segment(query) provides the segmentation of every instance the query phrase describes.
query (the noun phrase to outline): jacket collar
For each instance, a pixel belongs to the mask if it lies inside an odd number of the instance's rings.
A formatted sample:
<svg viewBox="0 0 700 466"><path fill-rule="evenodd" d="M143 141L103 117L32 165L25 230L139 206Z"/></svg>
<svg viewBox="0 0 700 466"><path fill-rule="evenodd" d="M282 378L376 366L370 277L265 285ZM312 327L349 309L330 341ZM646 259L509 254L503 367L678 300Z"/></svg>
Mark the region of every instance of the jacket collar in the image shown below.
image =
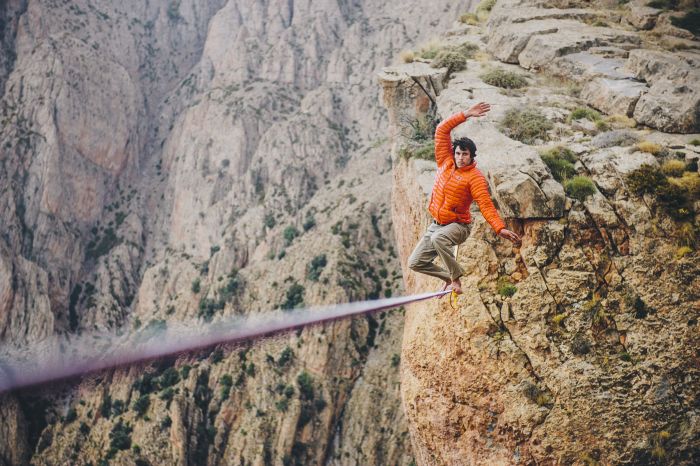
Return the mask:
<svg viewBox="0 0 700 466"><path fill-rule="evenodd" d="M456 166L455 164L456 171L463 172L467 172L475 168L476 168L476 161L473 161L471 164L461 168L456 168Z"/></svg>

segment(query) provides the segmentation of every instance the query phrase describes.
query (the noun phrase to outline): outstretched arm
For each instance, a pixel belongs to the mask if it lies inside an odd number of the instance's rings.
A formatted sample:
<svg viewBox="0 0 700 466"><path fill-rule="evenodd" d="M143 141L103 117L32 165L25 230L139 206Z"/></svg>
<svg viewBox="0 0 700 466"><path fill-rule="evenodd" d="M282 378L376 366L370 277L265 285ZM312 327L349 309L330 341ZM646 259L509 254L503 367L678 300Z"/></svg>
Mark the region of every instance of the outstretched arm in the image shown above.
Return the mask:
<svg viewBox="0 0 700 466"><path fill-rule="evenodd" d="M505 228L505 224L499 215L495 207L488 191L488 184L483 175L479 174L470 185L470 190L473 198L477 203L484 217L498 235L503 238L510 240L515 246L520 246L521 242L520 237L515 233Z"/></svg>
<svg viewBox="0 0 700 466"><path fill-rule="evenodd" d="M474 105L465 111L458 112L442 122L437 126L435 134L435 153L437 165L441 166L446 162L453 158L453 154L451 136L451 132L455 127L472 117L480 117L490 111L490 105L483 102Z"/></svg>

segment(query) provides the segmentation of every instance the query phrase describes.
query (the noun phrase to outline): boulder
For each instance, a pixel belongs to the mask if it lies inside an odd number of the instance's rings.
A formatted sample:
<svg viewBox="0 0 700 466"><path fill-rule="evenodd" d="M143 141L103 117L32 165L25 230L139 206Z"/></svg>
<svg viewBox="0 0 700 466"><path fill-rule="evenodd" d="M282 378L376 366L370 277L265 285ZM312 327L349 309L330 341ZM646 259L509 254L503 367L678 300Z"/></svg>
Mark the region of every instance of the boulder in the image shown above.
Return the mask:
<svg viewBox="0 0 700 466"><path fill-rule="evenodd" d="M507 63L518 63L518 57L533 36L542 34L547 35L557 33L559 25L554 21L531 21L531 22L515 24L505 24L490 31L488 37L487 49L500 60Z"/></svg>
<svg viewBox="0 0 700 466"><path fill-rule="evenodd" d="M700 131L700 54L692 52L683 52L672 54L665 52L641 49L631 50L625 69L651 85L649 91L640 98L634 110L634 118L639 122L660 130L677 133L690 133Z"/></svg>
<svg viewBox="0 0 700 466"><path fill-rule="evenodd" d="M652 85L648 92L641 96L636 105L633 116L636 121L656 129L671 133L691 133L700 132L700 82L684 84L669 80L661 80Z"/></svg>
<svg viewBox="0 0 700 466"><path fill-rule="evenodd" d="M598 77L586 83L581 92L581 97L591 106L607 114L620 114L628 116L632 116L638 100L647 88L646 84L637 81L618 79L610 79L603 77Z"/></svg>
<svg viewBox="0 0 700 466"><path fill-rule="evenodd" d="M641 1L630 2L630 9L628 14L625 18L627 22L638 29L647 30L654 28L661 10L647 6L646 5L647 2Z"/></svg>
<svg viewBox="0 0 700 466"><path fill-rule="evenodd" d="M676 80L685 79L699 80L700 76L700 55L696 52L688 52L671 53L663 51L644 49L634 49L629 52L629 56L625 66L625 70L633 74L637 79L641 79L651 83L661 79L672 79Z"/></svg>
<svg viewBox="0 0 700 466"><path fill-rule="evenodd" d="M635 33L603 27L590 26L576 21L563 20L561 21L551 21L553 27L557 27L557 32L533 36L528 42L518 57L520 65L529 69L544 69L558 57L586 50L593 47L616 45L623 48L629 47L641 43L640 37ZM508 26L503 28L507 30Z"/></svg>
<svg viewBox="0 0 700 466"><path fill-rule="evenodd" d="M597 54L592 53L591 50L569 54L555 59L547 66L547 70L552 74L564 76L579 82L586 82L595 77L601 76L612 79L624 79L633 78L634 76L631 72L625 69L626 60L619 58L610 58Z"/></svg>

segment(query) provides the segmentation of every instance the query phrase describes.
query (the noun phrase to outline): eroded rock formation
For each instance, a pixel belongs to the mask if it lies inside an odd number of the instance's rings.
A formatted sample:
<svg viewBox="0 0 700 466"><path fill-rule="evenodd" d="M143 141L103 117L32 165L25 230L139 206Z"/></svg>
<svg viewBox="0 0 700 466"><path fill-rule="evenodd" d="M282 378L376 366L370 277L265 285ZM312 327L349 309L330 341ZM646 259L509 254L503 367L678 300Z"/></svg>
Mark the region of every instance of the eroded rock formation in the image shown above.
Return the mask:
<svg viewBox="0 0 700 466"><path fill-rule="evenodd" d="M521 249L495 236L473 205L474 225L469 239L459 247L458 259L465 269L465 292L455 310L445 300L413 305L406 314L401 369L401 391L418 465L519 464L695 464L699 459L698 357L700 304L698 254L683 245L697 233L699 206L697 192L689 212L665 211L656 196L637 194L628 175L646 166L659 173L673 158L689 178L698 179L696 135L680 136L648 130L636 122L673 132L699 131L694 121L698 95L647 113L644 97L652 100L655 80L674 69L669 92L697 83L696 49L674 55L649 49L636 32L613 26L590 26L581 21L601 12L577 9L584 1L547 9L544 2L498 0L482 33L478 27L457 29L444 39L446 46L466 41L483 45L464 71L455 72L444 89L436 87L435 109L420 109L425 89L415 83L440 78L422 61L387 69L379 75L392 125L394 156L393 221L408 292L435 290L439 281L407 270L406 259L430 220L426 208L435 171L434 161L413 158L411 135L403 122L430 117L432 110L442 119L481 100L492 104L489 116L463 124L455 132L475 139L478 149L477 165L487 176L493 196L510 228L524 236ZM502 119L510 110L536 106L552 124L546 135L528 145L505 136ZM574 174L591 179L592 192L579 197L565 179L559 181L539 156L555 146L568 149L575 159ZM610 114L606 121L623 123L628 128L615 130L570 116L589 104L605 112L634 115L638 122ZM497 69L525 76L527 85L515 90L486 84L485 73ZM579 95L571 82L587 83ZM628 6L616 19L631 17ZM642 96L635 106L631 89Z"/></svg>

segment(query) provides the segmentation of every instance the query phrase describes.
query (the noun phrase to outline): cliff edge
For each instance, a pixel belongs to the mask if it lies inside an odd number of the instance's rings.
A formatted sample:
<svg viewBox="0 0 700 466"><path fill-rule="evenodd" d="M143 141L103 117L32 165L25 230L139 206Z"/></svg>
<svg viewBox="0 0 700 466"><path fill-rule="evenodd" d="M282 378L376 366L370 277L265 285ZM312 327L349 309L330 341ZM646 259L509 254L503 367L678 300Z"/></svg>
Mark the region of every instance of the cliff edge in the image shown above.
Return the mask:
<svg viewBox="0 0 700 466"><path fill-rule="evenodd" d="M696 248L699 216L697 113L698 42L694 36L682 39L687 47L671 52L641 28L637 3L602 10L603 2L558 2L559 9L543 2L498 0L486 22L483 10L467 16L440 40L403 56L406 64L385 69L379 76L392 125L394 174L392 213L407 293L438 289L438 280L408 271L406 260L431 219L426 209L435 172L429 129L439 120L482 100L493 105L489 116L460 125L455 133L472 137L478 146L477 164L487 177L495 202L510 228L524 237L520 249L497 237L473 205L474 224L469 239L459 247L458 260L465 270L459 307L453 310L445 299L412 306L406 314L401 363L401 392L418 464L697 464L700 459L699 354L700 270ZM667 16L681 17L682 13L653 12L666 17L666 33L673 27ZM683 104L657 100L656 95L678 98L683 93ZM666 112L648 109L652 101ZM669 72L674 78L653 78Z"/></svg>

